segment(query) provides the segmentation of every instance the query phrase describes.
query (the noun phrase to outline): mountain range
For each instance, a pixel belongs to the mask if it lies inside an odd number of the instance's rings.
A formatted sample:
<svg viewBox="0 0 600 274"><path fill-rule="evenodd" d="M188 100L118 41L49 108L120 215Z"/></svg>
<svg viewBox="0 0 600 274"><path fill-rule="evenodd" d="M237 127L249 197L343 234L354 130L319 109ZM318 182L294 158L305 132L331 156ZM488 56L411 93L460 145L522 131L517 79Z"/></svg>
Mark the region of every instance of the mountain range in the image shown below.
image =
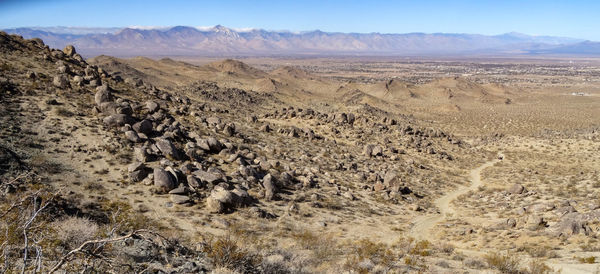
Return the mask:
<svg viewBox="0 0 600 274"><path fill-rule="evenodd" d="M590 56L600 55L600 43L573 38L546 36L532 36L514 32L498 35L463 34L443 33L411 33L401 34L325 32L318 30L306 32L270 31L259 29L237 30L219 25L207 28L182 26L164 27L92 28L70 27L35 27L4 29L9 33L21 35L25 38L40 38L51 47L61 48L72 43L81 54L88 57L103 54L118 56L241 56L308 55L371 55L406 56L501 55L586 55Z"/></svg>

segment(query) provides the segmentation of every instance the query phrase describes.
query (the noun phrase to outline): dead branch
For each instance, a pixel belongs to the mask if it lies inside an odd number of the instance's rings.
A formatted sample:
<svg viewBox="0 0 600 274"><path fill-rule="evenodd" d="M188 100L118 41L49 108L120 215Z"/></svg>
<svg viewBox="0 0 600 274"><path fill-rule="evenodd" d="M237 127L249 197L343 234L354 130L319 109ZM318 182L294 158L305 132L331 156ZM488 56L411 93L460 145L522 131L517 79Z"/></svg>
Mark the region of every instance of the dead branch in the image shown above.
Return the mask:
<svg viewBox="0 0 600 274"><path fill-rule="evenodd" d="M20 200L11 204L11 206L0 215L0 219L4 217L11 212L11 211L19 206L20 206L26 201L30 199L31 197L36 196L42 191L40 190L39 190L34 193L31 194L24 197Z"/></svg>
<svg viewBox="0 0 600 274"><path fill-rule="evenodd" d="M120 237L104 239L92 240L87 241L82 244L77 248L70 251L60 259L58 263L48 272L53 273L59 269L65 263L75 254L81 252L89 245L100 244L104 244L121 241L125 240L137 235L141 237L140 233L144 233L157 234L153 232L145 229L139 229L141 230L136 230L130 233Z"/></svg>
<svg viewBox="0 0 600 274"><path fill-rule="evenodd" d="M34 195L32 201L33 207L33 211L32 215L24 225L23 228L24 241L23 254L24 254L23 261L23 265L21 271L22 274L25 273L26 265L27 267L28 251L28 237L27 233L29 228L35 219L39 214L42 211L51 203L58 194L58 192L53 195L52 195L50 199L43 204L40 208L36 210L37 199L40 198L36 195ZM35 193L39 193L39 190L38 192Z"/></svg>
<svg viewBox="0 0 600 274"><path fill-rule="evenodd" d="M29 171L25 173L20 174L12 180L8 182L1 184L13 186L13 184L19 180L32 174L32 173L33 172Z"/></svg>

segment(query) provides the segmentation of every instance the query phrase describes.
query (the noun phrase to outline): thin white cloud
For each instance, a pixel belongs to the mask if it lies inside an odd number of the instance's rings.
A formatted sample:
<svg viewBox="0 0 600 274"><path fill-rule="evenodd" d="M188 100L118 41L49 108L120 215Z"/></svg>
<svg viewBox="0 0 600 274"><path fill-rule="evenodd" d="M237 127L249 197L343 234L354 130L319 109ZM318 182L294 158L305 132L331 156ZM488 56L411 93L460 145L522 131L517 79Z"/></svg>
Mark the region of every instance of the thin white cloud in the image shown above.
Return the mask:
<svg viewBox="0 0 600 274"><path fill-rule="evenodd" d="M141 26L136 25L132 26L128 26L127 28L135 29L146 30L151 30L155 29L159 30L163 30L171 28L170 26Z"/></svg>

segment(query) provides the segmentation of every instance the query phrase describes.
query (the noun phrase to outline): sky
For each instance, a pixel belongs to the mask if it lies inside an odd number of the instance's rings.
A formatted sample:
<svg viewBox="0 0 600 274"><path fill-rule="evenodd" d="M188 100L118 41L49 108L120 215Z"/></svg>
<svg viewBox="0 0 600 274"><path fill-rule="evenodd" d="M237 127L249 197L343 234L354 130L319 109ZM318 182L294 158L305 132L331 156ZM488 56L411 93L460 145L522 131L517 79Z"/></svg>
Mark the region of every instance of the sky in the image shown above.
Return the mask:
<svg viewBox="0 0 600 274"><path fill-rule="evenodd" d="M218 24L233 28L260 28L268 30L308 31L317 29L330 32L395 33L423 32L428 33L472 33L494 35L513 31L533 35L561 36L600 41L600 0L582 0L559 1L547 0L478 0L458 0L452 1L430 0L387 1L377 0L365 1L345 0L268 1L260 0L161 1L155 0L103 0L99 1L69 0L0 0L0 28L36 26L122 27L133 26L213 26Z"/></svg>

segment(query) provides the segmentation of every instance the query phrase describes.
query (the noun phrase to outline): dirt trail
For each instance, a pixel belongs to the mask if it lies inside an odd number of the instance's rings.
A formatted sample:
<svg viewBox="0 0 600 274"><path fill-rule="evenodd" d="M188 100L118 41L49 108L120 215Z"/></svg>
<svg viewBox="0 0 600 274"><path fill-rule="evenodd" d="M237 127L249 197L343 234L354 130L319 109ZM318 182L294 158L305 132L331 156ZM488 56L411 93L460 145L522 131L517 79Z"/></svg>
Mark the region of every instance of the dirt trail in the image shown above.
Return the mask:
<svg viewBox="0 0 600 274"><path fill-rule="evenodd" d="M470 180L471 184L467 186L462 186L455 190L437 199L434 203L436 207L440 209L440 213L435 215L428 215L417 217L410 231L410 236L416 239L423 239L430 238L430 231L434 226L442 221L445 217L455 214L455 210L450 206L451 202L460 196L472 190L476 189L484 183L481 180L481 171L488 167L492 166L501 160L498 159L494 159L470 171Z"/></svg>

